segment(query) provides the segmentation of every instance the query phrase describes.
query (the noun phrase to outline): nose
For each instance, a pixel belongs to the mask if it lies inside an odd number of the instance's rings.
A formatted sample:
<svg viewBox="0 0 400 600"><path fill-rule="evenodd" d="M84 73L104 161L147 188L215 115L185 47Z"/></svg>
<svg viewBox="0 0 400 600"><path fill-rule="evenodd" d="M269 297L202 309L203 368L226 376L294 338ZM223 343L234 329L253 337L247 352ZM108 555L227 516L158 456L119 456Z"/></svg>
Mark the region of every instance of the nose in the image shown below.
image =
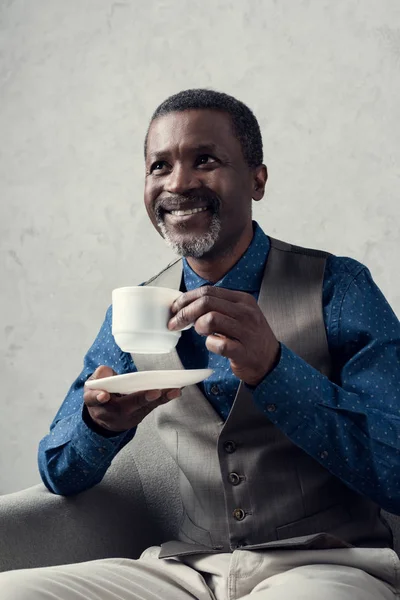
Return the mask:
<svg viewBox="0 0 400 600"><path fill-rule="evenodd" d="M165 188L167 192L178 194L182 194L190 190L201 187L201 182L195 176L195 174L192 169L188 168L181 164L176 164L173 169L168 176L165 184Z"/></svg>

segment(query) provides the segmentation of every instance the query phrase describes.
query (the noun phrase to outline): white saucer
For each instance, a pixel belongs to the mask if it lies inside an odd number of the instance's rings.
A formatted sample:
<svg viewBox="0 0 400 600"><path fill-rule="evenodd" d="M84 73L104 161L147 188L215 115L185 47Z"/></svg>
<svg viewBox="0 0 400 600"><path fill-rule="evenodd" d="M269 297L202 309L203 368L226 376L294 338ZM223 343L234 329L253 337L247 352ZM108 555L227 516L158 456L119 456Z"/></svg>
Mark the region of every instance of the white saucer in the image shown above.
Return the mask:
<svg viewBox="0 0 400 600"><path fill-rule="evenodd" d="M137 372L119 375L93 380L87 380L85 385L89 388L99 390L103 390L112 393L128 394L131 393L156 389L179 388L189 385L195 384L207 378L213 373L213 369L197 369L185 370L168 370L146 371Z"/></svg>

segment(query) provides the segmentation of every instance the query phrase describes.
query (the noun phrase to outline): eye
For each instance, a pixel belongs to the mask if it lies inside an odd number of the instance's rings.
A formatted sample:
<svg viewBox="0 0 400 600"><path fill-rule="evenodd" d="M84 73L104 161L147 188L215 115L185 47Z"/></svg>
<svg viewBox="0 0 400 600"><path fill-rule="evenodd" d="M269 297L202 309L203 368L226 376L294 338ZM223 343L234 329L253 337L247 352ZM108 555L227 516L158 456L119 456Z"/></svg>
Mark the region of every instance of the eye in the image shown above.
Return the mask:
<svg viewBox="0 0 400 600"><path fill-rule="evenodd" d="M162 160L160 160L153 163L150 168L150 173L154 173L152 172L157 171L159 172L163 170L167 165L166 161Z"/></svg>
<svg viewBox="0 0 400 600"><path fill-rule="evenodd" d="M206 154L199 156L196 160L196 166L198 166L207 165L205 166L216 164L217 162L217 158L216 160L213 156Z"/></svg>

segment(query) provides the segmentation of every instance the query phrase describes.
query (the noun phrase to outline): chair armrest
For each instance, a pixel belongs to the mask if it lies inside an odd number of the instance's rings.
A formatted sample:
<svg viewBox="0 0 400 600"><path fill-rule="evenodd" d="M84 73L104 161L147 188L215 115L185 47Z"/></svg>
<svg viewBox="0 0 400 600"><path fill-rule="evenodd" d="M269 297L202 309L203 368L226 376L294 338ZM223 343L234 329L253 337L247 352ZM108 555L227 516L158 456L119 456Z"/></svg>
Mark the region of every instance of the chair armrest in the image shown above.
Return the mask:
<svg viewBox="0 0 400 600"><path fill-rule="evenodd" d="M147 508L135 463L119 455L112 465L103 481L92 489L70 497L63 497L52 494L41 484L16 493L0 496L0 571L77 562L109 557L122 557L137 558L146 547L160 543L156 532L149 522Z"/></svg>

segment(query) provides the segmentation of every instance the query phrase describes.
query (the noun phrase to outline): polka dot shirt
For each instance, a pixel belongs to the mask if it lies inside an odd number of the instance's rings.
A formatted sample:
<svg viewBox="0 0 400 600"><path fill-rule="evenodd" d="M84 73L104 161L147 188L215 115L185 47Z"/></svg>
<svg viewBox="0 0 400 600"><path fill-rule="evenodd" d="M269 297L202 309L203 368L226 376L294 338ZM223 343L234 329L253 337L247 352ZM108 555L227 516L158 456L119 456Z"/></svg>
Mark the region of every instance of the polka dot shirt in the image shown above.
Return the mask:
<svg viewBox="0 0 400 600"><path fill-rule="evenodd" d="M400 513L400 323L365 266L350 258L328 256L323 285L323 316L335 374L330 381L282 343L279 363L253 391L254 401L289 438L353 489L367 496L389 511ZM137 370L129 354L123 353L116 344L111 333L111 306L97 337L85 357L83 371L71 387L46 436L39 445L39 468L44 482L52 492L68 495L87 489L101 480L116 453L134 436L135 429L108 438L92 430L83 411L82 389L85 379L101 364L109 365L119 374ZM203 393L223 419L227 417L235 396L239 382L230 369L228 360L208 352L204 339L191 328L182 334L177 350L185 368L213 368L215 373L201 385ZM233 268L215 286L248 292L257 299L270 246L269 239L255 222L254 238L247 251ZM187 290L210 284L198 276L184 259L184 285Z"/></svg>

